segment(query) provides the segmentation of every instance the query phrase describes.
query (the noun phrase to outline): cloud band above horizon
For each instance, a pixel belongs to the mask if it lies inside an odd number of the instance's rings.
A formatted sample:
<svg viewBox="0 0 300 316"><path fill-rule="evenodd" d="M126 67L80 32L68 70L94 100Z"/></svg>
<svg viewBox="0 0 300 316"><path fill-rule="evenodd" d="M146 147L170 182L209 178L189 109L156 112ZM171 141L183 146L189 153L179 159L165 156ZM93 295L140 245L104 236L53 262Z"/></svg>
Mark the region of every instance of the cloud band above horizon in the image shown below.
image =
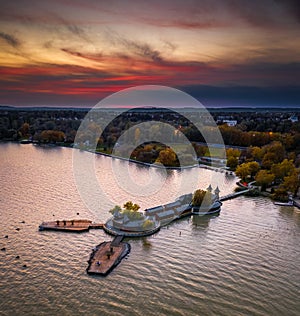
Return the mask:
<svg viewBox="0 0 300 316"><path fill-rule="evenodd" d="M175 87L191 93L202 102L212 106L248 105L259 106L277 106L283 103L294 106L300 105L300 98L298 93L300 78L300 60L298 39L300 31L300 6L297 1L232 1L155 1L151 2L139 1L100 3L96 1L85 1L77 0L72 2L64 1L19 1L1 3L0 22L0 104L21 105L42 105L91 106L107 95L125 88L147 84L155 84Z"/></svg>

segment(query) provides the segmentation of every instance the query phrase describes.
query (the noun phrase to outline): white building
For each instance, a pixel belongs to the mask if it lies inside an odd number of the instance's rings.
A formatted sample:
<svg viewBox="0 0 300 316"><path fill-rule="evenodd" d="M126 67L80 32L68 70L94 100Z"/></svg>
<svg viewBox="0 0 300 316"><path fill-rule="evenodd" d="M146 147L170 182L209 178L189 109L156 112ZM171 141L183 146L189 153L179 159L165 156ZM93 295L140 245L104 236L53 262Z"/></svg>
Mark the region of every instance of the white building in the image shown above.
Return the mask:
<svg viewBox="0 0 300 316"><path fill-rule="evenodd" d="M223 123L226 123L228 126L233 127L237 125L237 121L235 120L223 120Z"/></svg>

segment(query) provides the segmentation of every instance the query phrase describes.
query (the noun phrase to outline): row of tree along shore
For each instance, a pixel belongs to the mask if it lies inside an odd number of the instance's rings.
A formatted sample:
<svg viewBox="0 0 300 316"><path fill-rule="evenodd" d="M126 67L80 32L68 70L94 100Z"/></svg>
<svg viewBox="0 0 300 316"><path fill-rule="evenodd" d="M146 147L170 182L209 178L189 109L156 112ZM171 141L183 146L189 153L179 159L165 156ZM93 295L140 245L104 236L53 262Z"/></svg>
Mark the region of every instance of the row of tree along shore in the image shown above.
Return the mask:
<svg viewBox="0 0 300 316"><path fill-rule="evenodd" d="M295 109L288 111L244 111L228 110L223 112L219 110L212 111L210 116L204 113L203 117L197 118L203 123L203 130L208 130L213 133L213 129L219 129L226 145L226 154L218 149L212 150L206 146L204 137L195 126L183 116L176 112L156 110L127 111L117 116L104 128L91 119L87 124L86 133L77 134L78 129L88 110L83 109L30 109L0 108L0 141L16 141L27 140L43 144L54 144L72 147L76 138L77 147L89 150L89 143L85 140L91 138L90 134L99 135L95 151L110 155L116 146L121 135L126 131L127 138L136 145L128 158L150 164L155 163L172 167L181 166L183 160L187 165L195 164L197 159L214 156L225 161L228 169L234 171L245 182L256 180L262 191L268 191L275 199L286 200L289 194L296 195L299 188L300 146L300 124ZM148 139L155 139L163 132L165 141L176 144L172 148L161 143L139 143L146 130ZM181 135L185 135L193 146L178 146L178 141ZM173 133L161 129L161 122L166 123L174 128L177 132ZM120 156L129 150L125 147L119 146ZM105 118L109 113L104 111L100 114ZM142 130L138 125L142 122L146 124ZM176 153L180 152L181 158ZM218 127L214 126L217 121ZM215 122L211 122L212 118Z"/></svg>

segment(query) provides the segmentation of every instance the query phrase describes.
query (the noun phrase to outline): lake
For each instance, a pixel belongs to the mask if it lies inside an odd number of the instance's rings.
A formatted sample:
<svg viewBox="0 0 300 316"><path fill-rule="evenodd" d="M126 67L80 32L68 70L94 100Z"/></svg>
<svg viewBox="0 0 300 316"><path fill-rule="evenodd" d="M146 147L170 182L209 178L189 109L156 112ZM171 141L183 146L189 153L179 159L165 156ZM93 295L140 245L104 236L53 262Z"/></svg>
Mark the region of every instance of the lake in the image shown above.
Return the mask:
<svg viewBox="0 0 300 316"><path fill-rule="evenodd" d="M57 232L38 231L39 224L43 221L58 219L86 218L96 221L104 221L110 217L108 210L114 204L121 204L131 199L143 208L149 207L172 201L178 195L189 192L189 180L196 175L199 187L205 189L217 174L217 181L223 196L234 190L236 178L212 171L198 168L163 172L161 170L85 152L80 153L83 158L93 154L95 162L95 172L99 182L105 182L105 193L108 198L99 201L99 197L90 196L92 209L84 203L78 191L73 172L73 149L56 147L43 147L10 143L2 143L0 147L0 201L1 205L0 238L0 248L6 248L0 252L0 315L300 315L300 211L293 207L279 207L267 198L240 197L224 202L219 216L209 217L205 216L184 218L163 228L154 235L146 238L126 239L131 245L131 253L106 277L89 276L86 272L87 262L92 248L103 241L113 239L101 230L93 230L81 234ZM126 185L144 185L151 179L161 184L157 191L132 197L129 189L125 189L113 177L112 170L117 170L119 175L129 173L133 181ZM82 186L89 180L84 178Z"/></svg>

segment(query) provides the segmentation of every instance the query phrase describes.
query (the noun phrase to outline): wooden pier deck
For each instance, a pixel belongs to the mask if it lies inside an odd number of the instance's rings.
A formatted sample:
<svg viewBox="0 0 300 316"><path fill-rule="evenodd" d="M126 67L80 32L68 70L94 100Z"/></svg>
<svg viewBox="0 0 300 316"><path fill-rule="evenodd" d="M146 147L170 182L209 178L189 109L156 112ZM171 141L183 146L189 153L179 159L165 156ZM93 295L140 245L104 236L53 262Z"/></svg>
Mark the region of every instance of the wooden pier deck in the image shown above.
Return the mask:
<svg viewBox="0 0 300 316"><path fill-rule="evenodd" d="M87 273L90 274L105 276L113 270L130 251L130 244L122 242L123 236L116 236L112 242L104 242L98 245L92 253L88 262L89 264L87 269Z"/></svg>
<svg viewBox="0 0 300 316"><path fill-rule="evenodd" d="M82 232L87 231L92 228L96 229L97 228L103 228L103 224L101 223L92 223L92 221L83 219L76 219L72 220L60 220L47 222L43 222L39 227L39 230L53 230L57 231L74 232Z"/></svg>

